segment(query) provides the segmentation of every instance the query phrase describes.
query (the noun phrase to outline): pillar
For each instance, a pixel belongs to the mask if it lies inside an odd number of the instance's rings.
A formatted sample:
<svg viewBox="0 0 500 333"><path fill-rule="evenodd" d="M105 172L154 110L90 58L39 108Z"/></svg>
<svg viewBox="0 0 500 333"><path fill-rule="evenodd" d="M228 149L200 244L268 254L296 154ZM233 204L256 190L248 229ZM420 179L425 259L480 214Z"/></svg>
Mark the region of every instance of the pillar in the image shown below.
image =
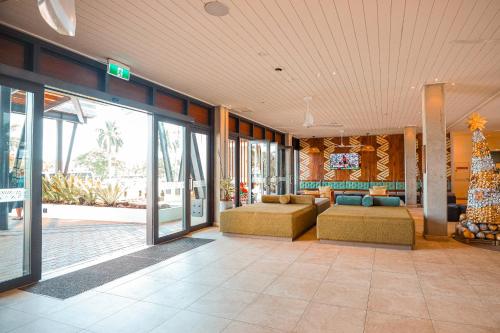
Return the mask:
<svg viewBox="0 0 500 333"><path fill-rule="evenodd" d="M219 225L220 217L220 207L219 205L221 197L220 182L221 179L227 176L228 172L228 162L229 146L228 142L229 138L229 112L227 108L223 106L220 106L215 108L215 119L214 123L215 139L215 159L214 172L215 170L214 179L214 225Z"/></svg>
<svg viewBox="0 0 500 333"><path fill-rule="evenodd" d="M444 101L444 83L428 84L423 87L422 96L423 157L423 207L424 213L424 237L428 239L443 239L447 238L447 189L446 166L446 131Z"/></svg>
<svg viewBox="0 0 500 333"><path fill-rule="evenodd" d="M405 172L405 202L407 206L411 206L415 207L417 203L417 171L416 166L417 162L416 157L416 126L408 126L404 128L404 150Z"/></svg>

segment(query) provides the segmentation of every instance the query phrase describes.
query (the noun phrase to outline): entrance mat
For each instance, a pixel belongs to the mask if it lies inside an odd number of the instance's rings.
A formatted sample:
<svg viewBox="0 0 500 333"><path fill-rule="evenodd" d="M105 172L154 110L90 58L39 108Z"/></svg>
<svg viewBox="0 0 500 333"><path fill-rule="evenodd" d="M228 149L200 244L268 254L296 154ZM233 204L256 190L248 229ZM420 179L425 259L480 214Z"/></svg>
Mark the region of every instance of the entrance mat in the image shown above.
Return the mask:
<svg viewBox="0 0 500 333"><path fill-rule="evenodd" d="M21 289L32 293L44 295L61 299L66 299L77 295L110 282L114 280L160 262L177 255L214 241L213 239L193 238L185 237L166 243L157 245L92 266L53 278L22 288Z"/></svg>

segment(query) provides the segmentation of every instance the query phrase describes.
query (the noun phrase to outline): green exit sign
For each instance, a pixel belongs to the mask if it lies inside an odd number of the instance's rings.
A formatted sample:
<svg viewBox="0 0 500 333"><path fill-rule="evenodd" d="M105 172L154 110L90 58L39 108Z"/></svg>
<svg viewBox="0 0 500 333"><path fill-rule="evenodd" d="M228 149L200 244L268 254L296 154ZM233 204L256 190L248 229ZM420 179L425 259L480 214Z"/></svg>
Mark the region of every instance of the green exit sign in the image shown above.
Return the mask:
<svg viewBox="0 0 500 333"><path fill-rule="evenodd" d="M130 78L130 68L127 66L116 61L109 59L108 60L107 73L109 74L128 81Z"/></svg>

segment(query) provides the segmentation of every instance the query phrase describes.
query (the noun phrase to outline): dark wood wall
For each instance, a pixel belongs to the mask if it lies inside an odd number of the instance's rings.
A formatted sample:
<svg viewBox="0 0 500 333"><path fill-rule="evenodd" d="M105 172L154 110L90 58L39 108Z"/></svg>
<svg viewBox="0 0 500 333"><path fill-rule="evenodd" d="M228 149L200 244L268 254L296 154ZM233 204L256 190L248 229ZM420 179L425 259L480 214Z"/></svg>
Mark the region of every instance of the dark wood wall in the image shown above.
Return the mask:
<svg viewBox="0 0 500 333"><path fill-rule="evenodd" d="M350 140L365 145L370 145L374 147L375 151L360 151L359 149L334 147L331 143L340 144L340 137L328 138L316 138L300 139L300 162L301 180L319 180L342 181L346 180L373 181L404 181L404 141L402 133L393 135L348 137L344 138L344 144L350 144ZM356 152L360 154L360 170L329 170L329 160L330 153L346 153L348 152Z"/></svg>

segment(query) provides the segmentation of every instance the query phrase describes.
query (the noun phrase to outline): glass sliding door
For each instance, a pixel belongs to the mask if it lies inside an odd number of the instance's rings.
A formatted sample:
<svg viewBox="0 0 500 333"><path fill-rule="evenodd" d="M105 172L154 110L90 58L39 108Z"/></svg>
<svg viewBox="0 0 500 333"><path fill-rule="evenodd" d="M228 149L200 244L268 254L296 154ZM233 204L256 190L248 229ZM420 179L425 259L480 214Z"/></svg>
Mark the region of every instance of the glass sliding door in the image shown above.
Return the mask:
<svg viewBox="0 0 500 333"><path fill-rule="evenodd" d="M242 138L240 138L239 153L239 183L240 181L239 188L240 193L239 200L240 200L239 205L241 206L246 205L250 203L249 186L249 140Z"/></svg>
<svg viewBox="0 0 500 333"><path fill-rule="evenodd" d="M158 240L172 238L181 233L187 230L186 217L186 160L186 127L163 120L156 120L156 149L152 150L156 152L155 156L156 162L156 192L153 200L156 200L157 204L153 206L156 211L154 214L157 222L155 225L157 230L155 238Z"/></svg>
<svg viewBox="0 0 500 333"><path fill-rule="evenodd" d="M249 144L249 164L250 162L249 173L250 203L261 202L262 195L269 193L268 192L269 162L269 143L266 141L251 141Z"/></svg>
<svg viewBox="0 0 500 333"><path fill-rule="evenodd" d="M33 86L26 86L14 80L0 77L0 229L0 291L16 287L40 279L41 251L40 243L41 231L41 197L40 192L41 186L39 174L41 174L41 110L43 106L43 95L41 87Z"/></svg>
<svg viewBox="0 0 500 333"><path fill-rule="evenodd" d="M269 176L269 185L268 190L266 194L280 194L279 183L279 173L280 169L279 160L280 160L279 156L280 152L279 151L279 147L277 143L273 142L269 144L269 159L270 163Z"/></svg>
<svg viewBox="0 0 500 333"><path fill-rule="evenodd" d="M191 216L190 222L190 227L207 224L208 222L208 199L209 195L208 182L208 153L209 149L208 142L209 135L205 133L192 132L191 137L191 157L190 186Z"/></svg>

